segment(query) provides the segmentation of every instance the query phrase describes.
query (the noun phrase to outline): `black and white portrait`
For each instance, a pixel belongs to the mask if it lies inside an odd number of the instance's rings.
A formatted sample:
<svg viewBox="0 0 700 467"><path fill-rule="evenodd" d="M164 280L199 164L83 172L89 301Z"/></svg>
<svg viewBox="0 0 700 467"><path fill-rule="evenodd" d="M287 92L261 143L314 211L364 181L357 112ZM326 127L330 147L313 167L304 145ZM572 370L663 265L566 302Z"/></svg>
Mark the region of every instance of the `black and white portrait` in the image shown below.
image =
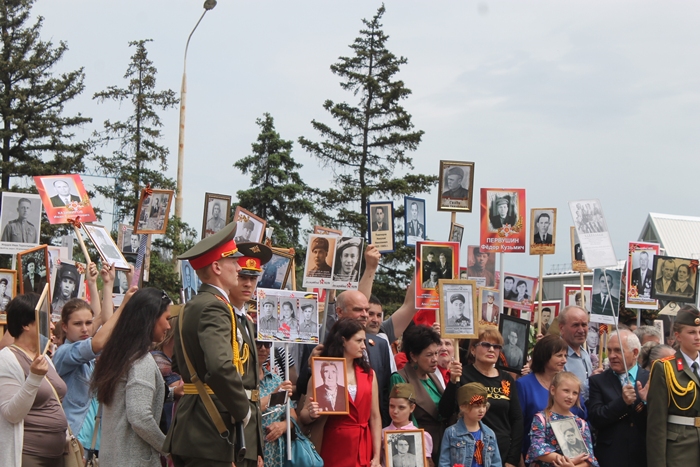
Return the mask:
<svg viewBox="0 0 700 467"><path fill-rule="evenodd" d="M139 248L140 244L141 235L134 233L133 226L129 226L125 224L121 224L120 227L117 242L120 248L120 251L124 253L138 253Z"/></svg>
<svg viewBox="0 0 700 467"><path fill-rule="evenodd" d="M188 260L181 260L180 265L180 271L182 283L182 289L185 303L189 302L193 298L197 295L201 282L197 276Z"/></svg>
<svg viewBox="0 0 700 467"><path fill-rule="evenodd" d="M205 193L205 200L202 231L202 239L212 235L221 230L228 222L228 217L230 212L231 196L211 193Z"/></svg>
<svg viewBox="0 0 700 467"><path fill-rule="evenodd" d="M71 178L52 179L50 184L44 183L48 187L47 191L51 196L52 190L54 194L49 198L53 207L62 207L67 206L72 202L80 202L80 197L74 182Z"/></svg>
<svg viewBox="0 0 700 467"><path fill-rule="evenodd" d="M278 297L272 295L268 295L263 298L258 298L258 337L260 338L272 335L278 330Z"/></svg>
<svg viewBox="0 0 700 467"><path fill-rule="evenodd" d="M426 217L425 200L416 198L406 197L404 199L405 225L404 223L405 242L406 246L415 246L416 242L426 239L425 219Z"/></svg>
<svg viewBox="0 0 700 467"><path fill-rule="evenodd" d="M341 237L338 241L336 249L335 260L332 275L334 283L340 282L339 286L342 287L347 283L355 283L359 282L360 269L364 248L364 242L362 238L358 237Z"/></svg>
<svg viewBox="0 0 700 467"><path fill-rule="evenodd" d="M454 279L453 274L454 256L452 248L445 246L435 246L422 244L420 253L421 263L421 274L420 279L423 289L433 289L437 288L439 279Z"/></svg>
<svg viewBox="0 0 700 467"><path fill-rule="evenodd" d="M518 221L519 203L518 192L488 191L489 211L489 231L496 232L507 225L513 228Z"/></svg>
<svg viewBox="0 0 700 467"><path fill-rule="evenodd" d="M151 194L144 190L142 193L142 197L138 207L137 218L138 219L136 232L141 234L145 233L154 234L164 234L167 228L167 224L170 207L174 193L172 190L152 190Z"/></svg>
<svg viewBox="0 0 700 467"><path fill-rule="evenodd" d="M531 209L530 236L530 254L555 254L556 232L556 208Z"/></svg>
<svg viewBox="0 0 700 467"><path fill-rule="evenodd" d="M450 227L449 241L456 242L461 245L462 240L464 231L464 226L456 223L452 223Z"/></svg>
<svg viewBox="0 0 700 467"><path fill-rule="evenodd" d="M278 332L284 336L287 340L294 340L299 338L299 316L300 312L297 308L297 300L290 297L280 297L279 302L279 309Z"/></svg>
<svg viewBox="0 0 700 467"><path fill-rule="evenodd" d="M314 399L319 405L319 409L325 414L347 414L349 411L349 402L347 389L345 359L335 358L328 358L314 357L312 360L313 382L313 395Z"/></svg>
<svg viewBox="0 0 700 467"><path fill-rule="evenodd" d="M17 288L17 272L13 270L0 269L0 313L4 314L8 303L15 297ZM1 321L5 321L3 318Z"/></svg>
<svg viewBox="0 0 700 467"><path fill-rule="evenodd" d="M480 318L483 323L498 325L501 310L499 306L500 300L500 293L498 289L481 287L479 289L479 309L481 314Z"/></svg>
<svg viewBox="0 0 700 467"><path fill-rule="evenodd" d="M300 317L299 332L305 338L318 335L318 314L317 309L318 305L317 300L303 298L299 300Z"/></svg>
<svg viewBox="0 0 700 467"><path fill-rule="evenodd" d="M113 265L118 269L126 270L130 270L130 266L120 251L109 233L104 226L93 224L82 224L88 236L100 254L101 258L108 264Z"/></svg>
<svg viewBox="0 0 700 467"><path fill-rule="evenodd" d="M394 251L394 231L395 229L393 220L394 216L393 201L374 201L367 204L368 226L368 238L370 242L376 246L380 253L386 253Z"/></svg>
<svg viewBox="0 0 700 467"><path fill-rule="evenodd" d="M514 309L527 311L531 311L535 296L538 279L533 277L523 276L518 274L508 273L504 273L504 306Z"/></svg>
<svg viewBox="0 0 700 467"><path fill-rule="evenodd" d="M258 288L275 289L280 290L284 288L285 282L289 280L289 272L291 264L291 256L284 255L277 252L273 252L273 256L269 262L261 266L263 271L258 282Z"/></svg>
<svg viewBox="0 0 700 467"><path fill-rule="evenodd" d="M651 299L651 292L655 278L653 268L653 262L656 252L652 249L648 250L638 249L630 254L631 268L631 274L628 280L630 285L635 287L638 298L645 299Z"/></svg>
<svg viewBox="0 0 700 467"><path fill-rule="evenodd" d="M424 434L423 430L387 430L384 434L386 460L385 465L388 467L423 467L427 465L426 463L424 439Z"/></svg>
<svg viewBox="0 0 700 467"><path fill-rule="evenodd" d="M237 223L236 232L234 239L236 243L257 242L262 242L265 232L266 221L247 210L238 206L234 214L234 221Z"/></svg>
<svg viewBox="0 0 700 467"><path fill-rule="evenodd" d="M697 299L697 276L698 260L658 255L654 258L653 268L655 272L655 279L652 291L652 297L656 299L663 300L686 303L696 303Z"/></svg>
<svg viewBox="0 0 700 467"><path fill-rule="evenodd" d="M47 282L47 278L49 274L48 263L48 253L46 244L38 247L18 253L18 266L21 279L18 278L20 289L20 293L24 294L33 292L41 294Z"/></svg>
<svg viewBox="0 0 700 467"><path fill-rule="evenodd" d="M0 240L0 253L12 254L29 248L39 243L40 226L42 210L41 199L39 195L8 192L2 192L2 212L0 218L0 231L2 232Z"/></svg>
<svg viewBox="0 0 700 467"><path fill-rule="evenodd" d="M592 289L591 321L611 324L615 324L619 311L620 284L621 278L621 271L617 270L594 269Z"/></svg>
<svg viewBox="0 0 700 467"><path fill-rule="evenodd" d="M320 285L331 284L331 275L333 268L336 243L339 239L337 236L326 236L311 234L309 237L309 241L306 258L303 286L306 287Z"/></svg>
<svg viewBox="0 0 700 467"><path fill-rule="evenodd" d="M603 214L601 205L598 200L575 201L575 209L572 205L572 212L574 216L574 222L578 231L582 233L598 233L607 232L608 230Z"/></svg>
<svg viewBox="0 0 700 467"><path fill-rule="evenodd" d="M580 431L575 418L566 418L558 420L551 420L551 426L563 455L570 459L582 454L590 455L587 448Z"/></svg>
<svg viewBox="0 0 700 467"><path fill-rule="evenodd" d="M474 164L470 162L448 161L440 161L440 173L438 205L438 210L471 212L471 206L473 187L473 174Z"/></svg>
<svg viewBox="0 0 700 467"><path fill-rule="evenodd" d="M80 296L84 293L85 265L71 261L63 260L55 264L52 270L52 279L53 283L52 292L51 311L52 315L60 317L63 307L67 301Z"/></svg>
<svg viewBox="0 0 700 467"><path fill-rule="evenodd" d="M530 321L506 315L502 315L500 321L499 328L504 340L504 345L500 355L499 366L519 373L527 359L529 328Z"/></svg>
<svg viewBox="0 0 700 467"><path fill-rule="evenodd" d="M439 291L440 300L440 322L443 324L441 330L444 337L454 337L469 338L466 336L475 336L478 331L477 317L475 315L475 298L476 288L473 281L466 283L459 280L450 280L452 281L443 282Z"/></svg>

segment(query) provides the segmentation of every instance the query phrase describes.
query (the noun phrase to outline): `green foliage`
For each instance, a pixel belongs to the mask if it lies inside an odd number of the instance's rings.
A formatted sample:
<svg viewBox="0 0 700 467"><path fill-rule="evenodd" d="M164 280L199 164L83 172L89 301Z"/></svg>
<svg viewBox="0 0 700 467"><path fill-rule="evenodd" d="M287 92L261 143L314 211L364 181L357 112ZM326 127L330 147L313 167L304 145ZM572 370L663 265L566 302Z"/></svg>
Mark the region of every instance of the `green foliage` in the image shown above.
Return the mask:
<svg viewBox="0 0 700 467"><path fill-rule="evenodd" d="M153 238L150 262L150 270L148 286L159 288L166 291L172 299L179 302L181 283L177 270L173 268L173 264L179 254L183 253L194 246L197 232L186 223L174 216L169 219L166 235Z"/></svg>
<svg viewBox="0 0 700 467"><path fill-rule="evenodd" d="M36 175L44 175L82 172L84 167L83 159L90 149L90 142L75 141L74 129L92 120L79 114L72 116L63 116L64 105L85 90L83 68L54 77L51 70L62 58L67 49L66 43L62 41L56 46L51 42L41 41L40 36L43 18L39 16L33 24L29 24L33 0L5 0L0 5L0 27L2 46L0 58L0 151L2 158L0 165L1 191L10 190L11 177L30 177Z"/></svg>
<svg viewBox="0 0 700 467"><path fill-rule="evenodd" d="M116 142L118 147L111 155L103 156L99 155L94 158L105 174L115 176L116 186L97 186L97 191L107 198L114 200L118 208L117 221L135 217L141 189L148 184L155 188L173 189L175 185L174 181L164 175L167 165L168 148L158 144L161 134L162 123L157 111L175 108L179 102L174 91L170 90L156 91L156 78L157 70L148 56L146 45L150 40L131 41L128 46L136 48L124 77L128 83L125 89L110 85L105 91L96 93L93 98L102 103L106 100L116 100L120 105L126 101L130 103L133 109L131 115L124 121L104 121L104 132L95 134L102 146L109 146L112 141Z"/></svg>

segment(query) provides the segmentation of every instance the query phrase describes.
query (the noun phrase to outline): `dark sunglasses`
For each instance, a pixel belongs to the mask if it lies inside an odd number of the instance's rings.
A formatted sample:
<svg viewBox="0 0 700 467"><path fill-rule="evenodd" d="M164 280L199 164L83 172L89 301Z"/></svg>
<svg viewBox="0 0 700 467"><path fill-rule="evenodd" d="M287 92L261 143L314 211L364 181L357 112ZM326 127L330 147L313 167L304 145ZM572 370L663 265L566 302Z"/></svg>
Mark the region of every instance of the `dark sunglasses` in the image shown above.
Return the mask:
<svg viewBox="0 0 700 467"><path fill-rule="evenodd" d="M480 342L476 344L476 345L488 350L488 349L492 348L498 351L500 351L503 347L502 345L498 344L492 344L488 342Z"/></svg>
<svg viewBox="0 0 700 467"><path fill-rule="evenodd" d="M257 349L258 348L271 348L272 344L271 342L256 342Z"/></svg>

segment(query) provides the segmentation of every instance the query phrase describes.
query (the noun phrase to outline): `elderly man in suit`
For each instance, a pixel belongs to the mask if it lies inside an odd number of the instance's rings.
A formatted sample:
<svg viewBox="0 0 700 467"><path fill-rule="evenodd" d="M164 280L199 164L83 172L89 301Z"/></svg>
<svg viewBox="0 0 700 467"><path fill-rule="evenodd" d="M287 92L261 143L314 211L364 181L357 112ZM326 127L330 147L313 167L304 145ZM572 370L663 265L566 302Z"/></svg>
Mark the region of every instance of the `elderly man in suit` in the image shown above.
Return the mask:
<svg viewBox="0 0 700 467"><path fill-rule="evenodd" d="M646 387L650 372L638 366L637 361L641 345L636 335L628 330L622 330L618 332L622 340L622 346L617 333L613 333L608 342L608 351L610 368L599 374L589 378L588 420L598 433L595 454L601 467L647 467L646 448L646 428L647 424Z"/></svg>
<svg viewBox="0 0 700 467"><path fill-rule="evenodd" d="M80 197L75 195L71 194L69 184L64 180L57 180L53 182L53 184L55 189L58 194L50 198L51 203L53 207L61 207L69 205L72 201L80 202Z"/></svg>
<svg viewBox="0 0 700 467"><path fill-rule="evenodd" d="M342 368L339 372L337 364L330 362L322 362L320 370L323 384L315 388L320 410L324 412L344 412L347 406L346 391L345 387L338 382L338 374L340 373L342 379Z"/></svg>
<svg viewBox="0 0 700 467"><path fill-rule="evenodd" d="M594 294L592 298L592 312L596 314L603 314L611 316L616 315L619 309L619 298L615 297L613 293L614 289L612 275L606 273L600 275L599 282L600 288L598 294Z"/></svg>
<svg viewBox="0 0 700 467"><path fill-rule="evenodd" d="M632 270L631 279L631 285L635 286L639 295L645 298L650 298L651 289L654 279L654 273L653 269L649 267L649 254L646 250L639 253L639 267Z"/></svg>
<svg viewBox="0 0 700 467"><path fill-rule="evenodd" d="M663 261L661 268L662 276L655 281L655 293L674 293L676 289L676 284L674 278L676 267L674 260L668 259Z"/></svg>
<svg viewBox="0 0 700 467"><path fill-rule="evenodd" d="M489 323L498 324L499 312L499 306L494 303L494 292L487 292L487 303L482 303L482 320Z"/></svg>

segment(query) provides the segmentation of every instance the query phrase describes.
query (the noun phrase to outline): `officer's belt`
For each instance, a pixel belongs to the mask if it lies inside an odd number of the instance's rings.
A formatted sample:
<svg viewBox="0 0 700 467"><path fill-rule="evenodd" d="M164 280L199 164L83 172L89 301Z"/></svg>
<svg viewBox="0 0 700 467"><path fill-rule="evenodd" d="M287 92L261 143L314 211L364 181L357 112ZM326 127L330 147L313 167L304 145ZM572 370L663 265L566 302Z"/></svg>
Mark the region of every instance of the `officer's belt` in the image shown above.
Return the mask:
<svg viewBox="0 0 700 467"><path fill-rule="evenodd" d="M674 424L688 426L692 426L700 429L700 417L689 417L674 415L668 415L668 422Z"/></svg>
<svg viewBox="0 0 700 467"><path fill-rule="evenodd" d="M197 395L198 393L197 389L195 384L189 383L184 383L183 386L184 390L184 394L189 395ZM259 395L259 390L251 390L245 389L246 394L248 399L252 402L258 402L260 398ZM211 388L208 385L204 384L204 388L207 394L211 395L215 394Z"/></svg>

